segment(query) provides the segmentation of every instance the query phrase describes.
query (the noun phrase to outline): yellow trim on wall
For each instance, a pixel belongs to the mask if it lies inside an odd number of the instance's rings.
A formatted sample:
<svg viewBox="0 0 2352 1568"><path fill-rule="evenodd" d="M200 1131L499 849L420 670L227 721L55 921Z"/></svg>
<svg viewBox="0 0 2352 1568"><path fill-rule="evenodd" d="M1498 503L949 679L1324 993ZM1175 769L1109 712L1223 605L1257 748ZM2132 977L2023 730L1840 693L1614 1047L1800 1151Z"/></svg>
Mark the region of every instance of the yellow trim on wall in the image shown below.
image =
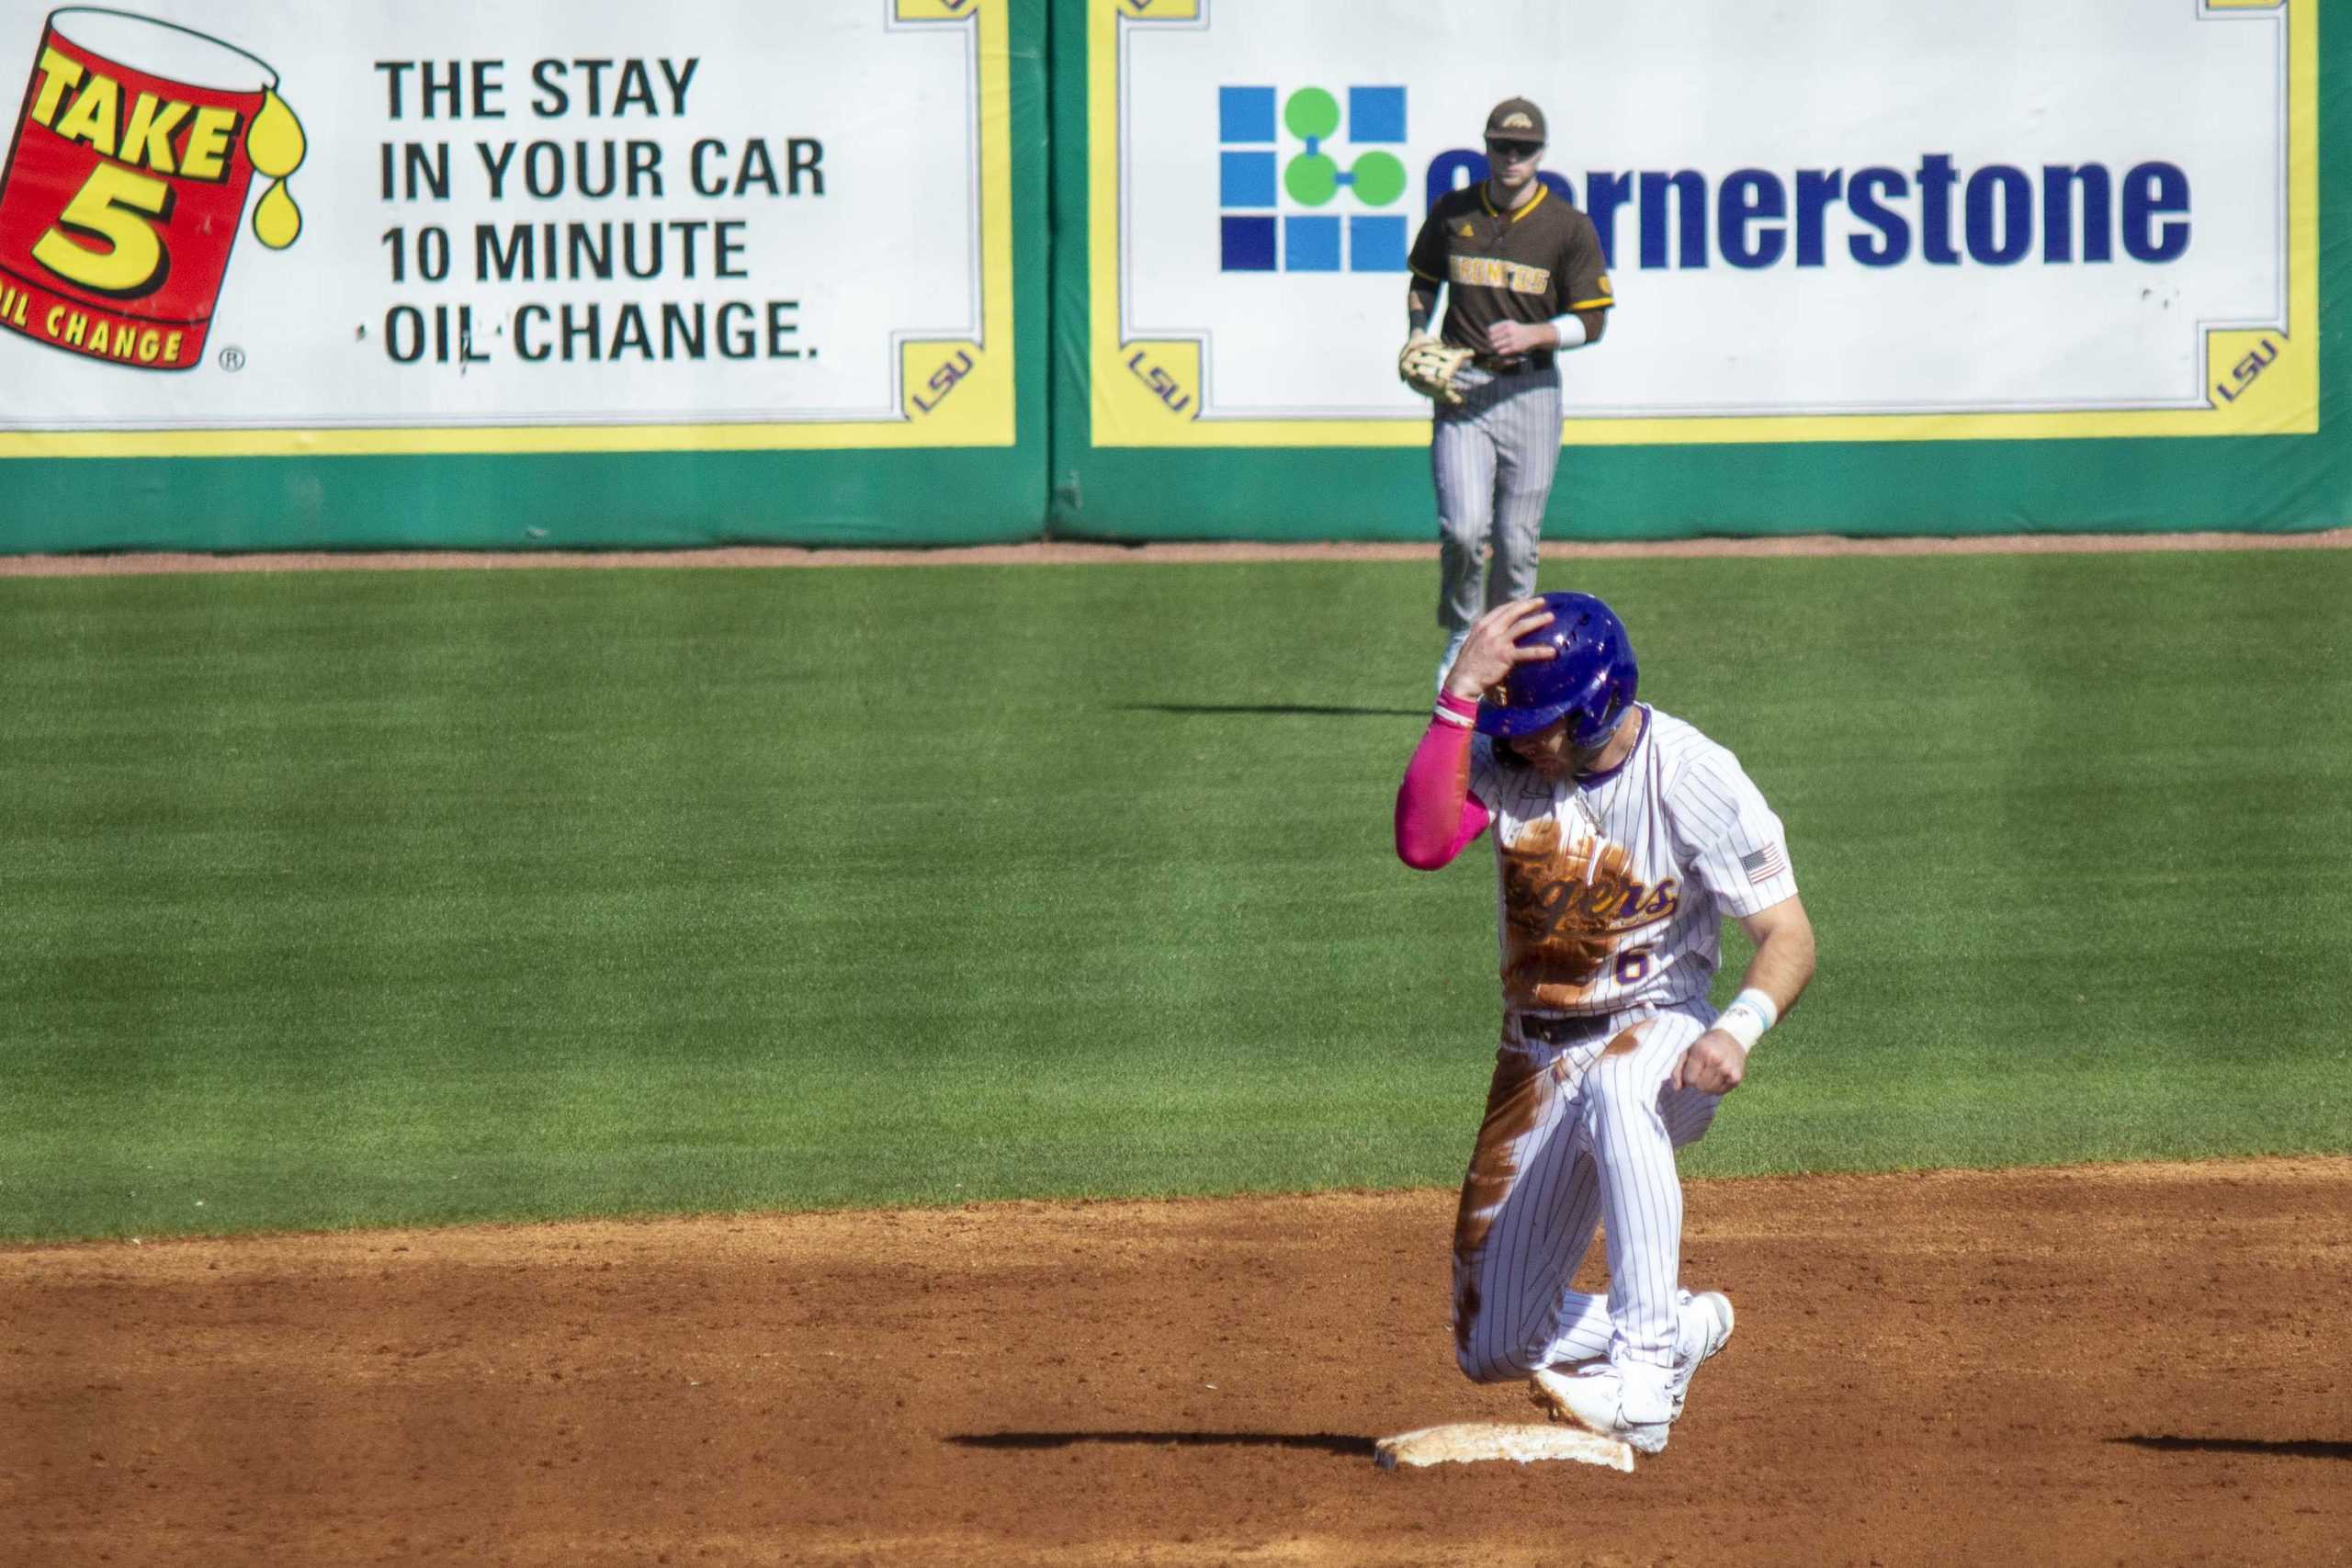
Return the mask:
<svg viewBox="0 0 2352 1568"><path fill-rule="evenodd" d="M2211 10L2287 10L2289 118L2288 310L2283 332L2209 332L2206 349L2209 408L2175 410L2019 413L1634 418L1572 417L1564 422L1563 445L1573 446L1883 441L2232 436L2317 433L2319 400L2318 0L2207 0ZM1119 27L1198 18L1191 0L1090 0L1088 34L1089 232L1092 384L1091 440L1096 446L1367 447L1426 446L1429 425L1419 419L1199 420L1200 344L1125 339L1119 311Z"/></svg>
<svg viewBox="0 0 2352 1568"><path fill-rule="evenodd" d="M587 425L577 424L236 429L161 432L0 432L0 458L509 454L913 448L1012 446L1015 438L1013 245L1008 0L893 0L895 18L904 23L970 26L977 30L979 85L977 126L981 196L981 340L915 340L900 344L899 417L828 422Z"/></svg>

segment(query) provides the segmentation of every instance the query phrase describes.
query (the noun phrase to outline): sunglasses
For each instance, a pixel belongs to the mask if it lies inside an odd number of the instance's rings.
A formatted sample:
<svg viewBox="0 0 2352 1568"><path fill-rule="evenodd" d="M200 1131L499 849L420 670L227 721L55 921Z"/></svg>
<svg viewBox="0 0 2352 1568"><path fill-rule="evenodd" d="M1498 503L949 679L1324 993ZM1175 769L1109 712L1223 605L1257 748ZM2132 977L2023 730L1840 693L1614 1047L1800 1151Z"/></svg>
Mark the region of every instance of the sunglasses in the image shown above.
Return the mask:
<svg viewBox="0 0 2352 1568"><path fill-rule="evenodd" d="M1518 161L1532 158L1542 150L1543 143L1534 141L1490 140L1486 144L1490 158Z"/></svg>

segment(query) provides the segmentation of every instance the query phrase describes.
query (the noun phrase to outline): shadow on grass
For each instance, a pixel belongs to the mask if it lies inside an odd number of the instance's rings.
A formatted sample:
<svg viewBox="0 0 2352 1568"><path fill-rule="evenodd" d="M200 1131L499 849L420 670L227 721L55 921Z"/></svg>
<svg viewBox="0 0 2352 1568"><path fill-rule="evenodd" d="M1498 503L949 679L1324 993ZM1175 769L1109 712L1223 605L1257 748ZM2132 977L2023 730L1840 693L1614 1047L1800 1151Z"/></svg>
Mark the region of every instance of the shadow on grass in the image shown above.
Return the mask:
<svg viewBox="0 0 2352 1568"><path fill-rule="evenodd" d="M1374 1457L1376 1447L1375 1438L1332 1434L1292 1434L1250 1432L1148 1431L1076 1431L1069 1432L1012 1432L951 1435L945 1440L962 1447L988 1450L1036 1450L1066 1448L1084 1444L1149 1446L1273 1448L1317 1451L1350 1457Z"/></svg>
<svg viewBox="0 0 2352 1568"><path fill-rule="evenodd" d="M2112 1438L2109 1442L2164 1451L2199 1451L2275 1455L2352 1461L2352 1441L2316 1439L2278 1440L2161 1435Z"/></svg>
<svg viewBox="0 0 2352 1568"><path fill-rule="evenodd" d="M1114 704L1115 710L1182 715L1427 717L1430 710L1425 707L1404 708L1283 704Z"/></svg>

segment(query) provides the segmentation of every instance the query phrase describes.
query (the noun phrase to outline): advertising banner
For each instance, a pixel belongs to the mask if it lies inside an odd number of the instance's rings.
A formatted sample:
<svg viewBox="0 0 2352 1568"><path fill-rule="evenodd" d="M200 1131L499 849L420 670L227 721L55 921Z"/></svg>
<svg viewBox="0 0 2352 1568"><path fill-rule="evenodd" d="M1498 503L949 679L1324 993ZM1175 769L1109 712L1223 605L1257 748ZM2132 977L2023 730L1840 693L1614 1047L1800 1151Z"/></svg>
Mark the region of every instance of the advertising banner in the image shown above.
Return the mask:
<svg viewBox="0 0 2352 1568"><path fill-rule="evenodd" d="M1615 302L1602 343L1565 358L1565 440L1579 445L2251 435L2314 432L2319 417L2318 0L1973 0L1967 6L1886 6L1879 0L1651 0L1634 6L1511 0L1440 7L1397 0L1090 0L1087 56L1091 440L1095 446L1401 446L1426 442L1428 405L1396 382L1410 247L1434 200L1487 176L1481 131L1491 105L1522 95L1546 110L1545 184L1590 215L1608 259Z"/></svg>
<svg viewBox="0 0 2352 1568"><path fill-rule="evenodd" d="M841 4L585 0L558 7L445 0L325 6L286 0L129 0L107 7L0 2L0 82L23 86L0 177L0 456L14 457L558 452L1009 446L1015 440L1009 0L844 0Z"/></svg>

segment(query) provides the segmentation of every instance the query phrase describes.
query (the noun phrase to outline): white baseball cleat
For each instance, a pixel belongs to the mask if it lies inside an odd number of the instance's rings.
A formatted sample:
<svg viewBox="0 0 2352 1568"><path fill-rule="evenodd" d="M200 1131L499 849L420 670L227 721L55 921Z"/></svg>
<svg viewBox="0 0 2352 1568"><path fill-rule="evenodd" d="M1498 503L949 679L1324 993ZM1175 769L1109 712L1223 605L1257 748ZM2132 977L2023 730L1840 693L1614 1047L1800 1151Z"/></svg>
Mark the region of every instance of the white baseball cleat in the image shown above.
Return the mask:
<svg viewBox="0 0 2352 1568"><path fill-rule="evenodd" d="M1651 1385L1648 1379L1628 1380L1619 1369L1607 1362L1592 1362L1575 1371L1547 1368L1532 1373L1533 1402L1554 1417L1566 1419L1603 1436L1622 1440L1639 1453L1656 1455L1667 1446L1669 1426L1682 1415L1690 1383L1699 1365L1724 1348L1733 1332L1735 1317L1730 1302L1722 1293L1712 1292L1688 1297L1683 1303L1675 1364L1662 1385Z"/></svg>
<svg viewBox="0 0 2352 1568"><path fill-rule="evenodd" d="M1676 1363L1668 1383L1671 1404L1669 1421L1679 1418L1683 1411L1690 1383L1700 1364L1724 1349L1736 1325L1734 1310L1727 1297L1715 1291L1691 1296L1684 1304L1681 1337L1678 1344Z"/></svg>
<svg viewBox="0 0 2352 1568"><path fill-rule="evenodd" d="M1532 1373L1534 1402L1541 1407L1600 1435L1624 1442L1637 1453L1656 1455L1667 1446L1672 1403L1663 1385L1645 1390L1626 1379L1618 1368L1605 1361L1589 1363L1573 1373L1547 1367Z"/></svg>

